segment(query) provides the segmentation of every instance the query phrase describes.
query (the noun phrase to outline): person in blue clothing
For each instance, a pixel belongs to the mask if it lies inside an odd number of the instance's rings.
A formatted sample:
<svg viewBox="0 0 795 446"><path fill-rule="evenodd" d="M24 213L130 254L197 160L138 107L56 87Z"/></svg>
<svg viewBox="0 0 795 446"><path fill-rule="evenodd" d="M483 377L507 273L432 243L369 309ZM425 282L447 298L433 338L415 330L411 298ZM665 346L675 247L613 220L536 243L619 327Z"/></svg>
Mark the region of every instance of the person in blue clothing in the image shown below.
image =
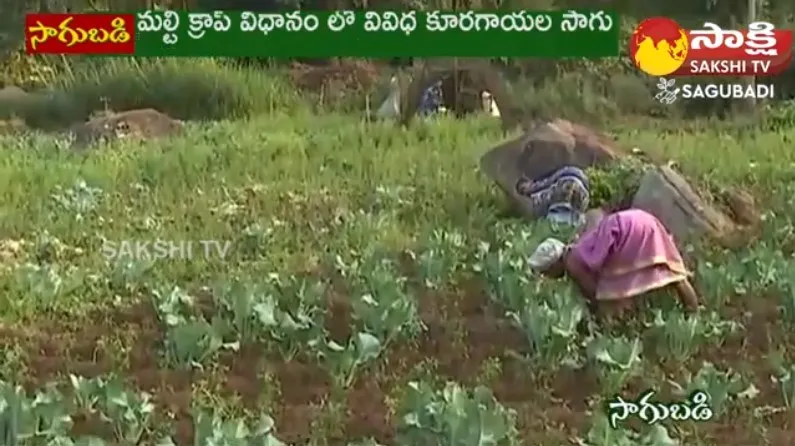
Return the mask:
<svg viewBox="0 0 795 446"><path fill-rule="evenodd" d="M516 192L521 196L527 198L536 218L547 218L554 222L578 226L583 223L585 213L588 209L590 198L588 177L581 168L573 166L564 166L541 178L535 180L525 177L520 178L516 185Z"/></svg>
<svg viewBox="0 0 795 446"><path fill-rule="evenodd" d="M440 112L443 106L444 98L443 100L442 81L440 80L425 89L423 92L418 109L419 115L428 116Z"/></svg>

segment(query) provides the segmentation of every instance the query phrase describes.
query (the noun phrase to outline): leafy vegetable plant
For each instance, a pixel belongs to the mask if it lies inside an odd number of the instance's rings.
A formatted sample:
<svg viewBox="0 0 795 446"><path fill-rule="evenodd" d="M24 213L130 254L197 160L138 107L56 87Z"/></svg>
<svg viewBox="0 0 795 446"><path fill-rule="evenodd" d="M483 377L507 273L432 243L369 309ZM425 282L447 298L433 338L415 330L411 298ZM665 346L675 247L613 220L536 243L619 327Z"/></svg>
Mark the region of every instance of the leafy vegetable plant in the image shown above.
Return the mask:
<svg viewBox="0 0 795 446"><path fill-rule="evenodd" d="M194 414L194 428L195 444L200 445L251 446L286 446L275 435L275 423L271 417L263 415L254 426L250 426L240 419L225 420L216 414L209 414L197 410Z"/></svg>
<svg viewBox="0 0 795 446"><path fill-rule="evenodd" d="M348 443L347 446L384 446L375 440L371 438L367 439Z"/></svg>
<svg viewBox="0 0 795 446"><path fill-rule="evenodd" d="M352 297L351 301L354 320L359 324L361 329L379 338L384 348L394 340L403 337L414 337L423 327L419 317L417 304L413 296L407 292L406 279L397 273L397 266L393 260L376 252L370 252L348 264L338 263L349 281Z"/></svg>
<svg viewBox="0 0 795 446"><path fill-rule="evenodd" d="M325 361L332 373L337 385L341 388L347 388L351 386L360 367L378 358L382 350L381 341L374 336L363 332L354 335L350 340L347 345L344 346L332 340L326 340L324 347L319 352L319 356Z"/></svg>
<svg viewBox="0 0 795 446"><path fill-rule="evenodd" d="M148 274L154 266L154 261L148 261L136 259L122 258L115 261L112 265L110 271L107 275L108 285L111 291L118 293L128 293L145 284Z"/></svg>
<svg viewBox="0 0 795 446"><path fill-rule="evenodd" d="M690 375L686 377L685 383L681 385L673 383L676 393L680 396L685 397L698 390L705 392L710 398L709 405L716 417L725 414L731 401L739 397L750 397L759 392L742 376L732 370L719 370L711 363L705 362L695 376Z"/></svg>
<svg viewBox="0 0 795 446"><path fill-rule="evenodd" d="M165 354L167 362L184 368L202 368L202 364L210 360L223 348L235 350L240 346L236 343L224 343L218 329L202 318L193 318L188 321L168 328L165 341Z"/></svg>
<svg viewBox="0 0 795 446"><path fill-rule="evenodd" d="M40 265L31 263L25 263L14 270L13 290L20 295L24 295L40 304L48 307L55 305L58 300L69 295L82 286L85 276L77 269L73 267L64 270L55 265L49 264Z"/></svg>
<svg viewBox="0 0 795 446"><path fill-rule="evenodd" d="M530 281L527 275L526 263L524 259L512 257L510 253L503 250L485 253L478 267L484 275L491 300L509 310L517 312L524 308L530 293ZM482 249L489 249L485 245Z"/></svg>
<svg viewBox="0 0 795 446"><path fill-rule="evenodd" d="M726 336L739 330L741 326L737 322L721 320L716 312L701 314L686 315L678 311L664 313L658 309L654 311L654 319L648 332L650 337L661 351L661 356L671 358L676 361L683 361L691 357L704 342L720 343Z"/></svg>
<svg viewBox="0 0 795 446"><path fill-rule="evenodd" d="M79 409L89 414L99 414L101 418L112 426L117 441L123 444L139 444L144 434L152 429L151 421L156 407L151 401L151 395L145 392L134 392L126 389L123 382L118 378L104 379L100 377L89 379L80 376L70 375L70 380L74 402Z"/></svg>
<svg viewBox="0 0 795 446"><path fill-rule="evenodd" d="M630 340L624 337L612 337L604 335L598 335L588 346L588 355L597 373L603 391L607 394L617 393L631 377L635 376L640 370L641 362L642 344L639 338Z"/></svg>
<svg viewBox="0 0 795 446"><path fill-rule="evenodd" d="M23 388L17 385L0 381L0 444L11 446L21 446L35 442L43 444L55 442L61 442L68 439L68 434L73 422L67 410L67 402L62 394L52 386L43 391L38 392L33 399L28 398Z"/></svg>
<svg viewBox="0 0 795 446"><path fill-rule="evenodd" d="M151 423L155 408L151 400L151 395L145 392L134 392L127 390L121 380L116 378L106 381L99 380L97 388L101 393L100 405L103 418L113 426L116 439L123 444L139 444L144 434L152 428Z"/></svg>
<svg viewBox="0 0 795 446"><path fill-rule="evenodd" d="M60 210L67 211L75 216L76 219L81 219L98 207L105 194L101 188L89 186L84 180L78 180L71 187L65 188L61 186L56 186L55 191L50 195L53 202Z"/></svg>
<svg viewBox="0 0 795 446"><path fill-rule="evenodd" d="M277 326L277 301L275 295L275 289L267 284L246 282L241 280L235 280L218 286L213 294L216 304L222 312L223 317L229 321L238 338L242 342L252 342L257 340L269 330Z"/></svg>
<svg viewBox="0 0 795 446"><path fill-rule="evenodd" d="M282 355L287 361L293 358L306 346L313 347L322 344L325 335L323 319L326 310L322 305L325 294L325 284L314 279L291 275L285 278L273 274L270 279L276 287L278 297L278 307L275 311L275 317L277 325L270 330L270 338L276 341Z"/></svg>
<svg viewBox="0 0 795 446"><path fill-rule="evenodd" d="M627 191L634 191L638 190L645 168L644 164L636 158L629 157L611 165L609 169L593 168L587 170L587 174L590 182L590 188L591 206L598 207L609 207L622 202L627 198Z"/></svg>
<svg viewBox="0 0 795 446"><path fill-rule="evenodd" d="M786 271L786 279L785 279L781 289L780 308L783 321L791 328L795 326L795 264L790 264Z"/></svg>
<svg viewBox="0 0 795 446"><path fill-rule="evenodd" d="M551 305L544 301L530 301L522 308L507 313L517 328L524 333L533 348L533 359L542 365L553 367L560 364L566 364L574 366L579 363L579 348L577 327L584 315L583 307L569 295L568 299L560 297L556 307Z"/></svg>
<svg viewBox="0 0 795 446"><path fill-rule="evenodd" d="M157 289L152 292L153 303L161 323L168 327L174 326L188 321L188 317L193 313L195 302L195 298L191 295L179 287L175 286L169 289Z"/></svg>
<svg viewBox="0 0 795 446"><path fill-rule="evenodd" d="M787 282L787 272L790 267L789 262L778 249L768 246L765 242L761 242L753 248L743 260L747 268L747 273L744 278L746 283L754 290L764 290L772 287L783 289Z"/></svg>
<svg viewBox="0 0 795 446"><path fill-rule="evenodd" d="M744 289L743 278L746 272L746 266L741 262L735 261L733 257L730 260L716 264L709 262L700 262L697 267L696 275L699 279L701 283L702 294L706 300L707 308L714 309L720 308L728 302L729 298L736 294L745 294L746 290Z"/></svg>
<svg viewBox="0 0 795 446"><path fill-rule="evenodd" d="M662 424L656 424L650 427L648 432L644 435L634 431L621 427L615 429L611 426L607 417L603 414L599 413L595 418L587 434L585 439L575 439L577 446L679 446L681 442L671 437L667 429Z"/></svg>
<svg viewBox="0 0 795 446"><path fill-rule="evenodd" d="M434 390L429 384L414 381L409 383L399 412L398 439L399 444L451 446L505 446L521 444L516 426L516 413L511 409L506 408L496 401L490 390L485 387L478 387L470 392L455 383L447 383L443 390Z"/></svg>
<svg viewBox="0 0 795 446"><path fill-rule="evenodd" d="M434 289L439 289L452 280L457 272L463 269L465 265L462 261L465 255L466 240L463 234L457 231L450 232L435 229L418 254L410 252L411 256L417 261L420 275L426 287Z"/></svg>
<svg viewBox="0 0 795 446"><path fill-rule="evenodd" d="M786 407L791 409L795 408L795 363L790 364L786 364L780 355L775 355L771 360L774 371L772 378L773 382L777 384L783 400Z"/></svg>
<svg viewBox="0 0 795 446"><path fill-rule="evenodd" d="M166 330L165 343L165 356L167 362L182 367L201 367L204 362L212 358L221 349L236 349L240 346L237 342L225 343L222 336L225 328L220 319L215 319L212 324L196 313L194 308L195 298L176 286L168 292L154 291L153 295L157 313Z"/></svg>

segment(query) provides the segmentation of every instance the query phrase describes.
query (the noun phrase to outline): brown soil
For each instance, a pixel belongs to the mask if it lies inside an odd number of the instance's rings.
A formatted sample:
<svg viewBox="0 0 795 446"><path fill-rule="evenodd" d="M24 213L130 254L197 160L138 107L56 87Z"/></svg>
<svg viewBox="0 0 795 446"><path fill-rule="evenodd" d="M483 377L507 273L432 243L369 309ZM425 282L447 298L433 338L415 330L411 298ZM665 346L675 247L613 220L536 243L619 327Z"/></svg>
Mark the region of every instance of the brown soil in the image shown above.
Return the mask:
<svg viewBox="0 0 795 446"><path fill-rule="evenodd" d="M138 304L123 308L98 308L78 320L58 315L49 315L11 327L0 325L0 347L23 352L18 379L29 389L74 372L89 377L112 372L121 373L138 388L153 394L160 409L160 422L174 424L177 444L193 444L190 406L196 396L194 388L199 382L215 382L222 396L235 396L243 407L252 411L266 406L276 420L279 438L289 443L305 443L323 420L337 428L325 431L330 437L330 444L345 444L350 440L371 437L386 445L392 442L395 430L394 399L421 368L467 385L481 383L490 386L499 400L517 410L522 437L544 440L546 444L564 444L587 428L588 400L598 389L594 376L587 371L541 374L506 353L526 351L526 339L496 315L478 283L467 283L460 293L423 293L420 312L428 330L414 343L396 343L379 363L360 374L350 390L335 393L327 372L319 364L300 358L286 363L260 346L243 346L238 353L222 355L217 367L193 373L162 368L158 356L161 334L155 314L148 304ZM700 357L685 364L661 364L663 370L683 368L694 370L705 360L739 369L747 366L761 392L752 405L781 406L780 395L770 382L766 355L777 345L771 345L767 330L780 330L773 298L746 298L726 310L727 314L738 318L745 310L753 313L745 338L705 350ZM795 426L786 413L755 421L750 409L734 410L728 417L693 427L708 444L744 445L765 443L759 429L749 429L752 425L765 424L768 439L785 445L795 441ZM343 294L338 291L329 299L328 328L338 340L350 334L350 311ZM100 421L80 415L74 432L112 435ZM498 357L502 367L488 379L484 378L483 363ZM636 394L652 383L641 378L630 386L629 394ZM793 337L777 331L771 334L776 344L792 343ZM327 410L333 403L345 410L331 413ZM271 394L272 401L261 401Z"/></svg>
<svg viewBox="0 0 795 446"><path fill-rule="evenodd" d="M374 63L358 60L342 60L337 63L325 66L314 66L295 63L291 66L290 73L291 80L299 88L305 91L320 92L324 90L333 91L337 89L352 90L371 90L379 79L378 68Z"/></svg>

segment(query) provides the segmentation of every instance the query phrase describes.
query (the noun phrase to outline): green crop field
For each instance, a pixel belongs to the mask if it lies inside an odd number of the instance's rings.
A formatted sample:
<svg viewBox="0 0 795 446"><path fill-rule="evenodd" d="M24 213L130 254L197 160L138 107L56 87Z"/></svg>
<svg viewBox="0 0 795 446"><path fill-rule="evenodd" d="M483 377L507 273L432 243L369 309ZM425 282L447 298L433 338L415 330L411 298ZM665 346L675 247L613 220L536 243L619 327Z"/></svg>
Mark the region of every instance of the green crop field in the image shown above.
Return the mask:
<svg viewBox="0 0 795 446"><path fill-rule="evenodd" d="M568 282L529 277L522 261L539 241L558 229L505 216L506 198L476 169L479 156L504 138L497 122L488 118L423 120L404 130L390 123L366 123L359 116L304 111L267 113L250 118L212 123L189 123L187 136L70 155L54 135L0 136L0 267L0 379L0 435L5 445L278 445L490 445L687 446L790 444L795 437L795 264L791 258L795 242L795 129L733 131L730 125L608 124L603 128L627 147L638 147L678 162L684 172L704 184L748 187L762 204L764 227L758 241L732 253L706 245L688 251L705 304L698 316L686 317L664 295L651 301L641 317L577 331L585 307ZM612 429L605 405L617 396L633 401L649 388L659 393L654 400L683 403L695 389L710 394L710 420L667 420L650 428L634 415ZM194 250L160 257L150 247L136 252L131 242L193 243ZM217 242L218 250L198 250L200 242Z"/></svg>

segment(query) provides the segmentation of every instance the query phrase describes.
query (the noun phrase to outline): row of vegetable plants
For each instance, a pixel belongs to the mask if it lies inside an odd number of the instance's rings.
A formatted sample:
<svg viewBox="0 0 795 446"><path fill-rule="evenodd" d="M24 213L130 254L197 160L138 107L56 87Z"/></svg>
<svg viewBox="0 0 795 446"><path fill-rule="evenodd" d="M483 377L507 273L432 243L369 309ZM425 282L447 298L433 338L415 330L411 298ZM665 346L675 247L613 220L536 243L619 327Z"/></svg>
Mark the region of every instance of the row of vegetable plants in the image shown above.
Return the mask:
<svg viewBox="0 0 795 446"><path fill-rule="evenodd" d="M651 317L643 322L643 336L613 335L601 332L592 325L582 329L587 320L584 307L573 287L530 275L525 256L551 231L533 231L519 227L506 225L497 228L497 237L489 242L469 243L458 236L434 234L435 265L454 265L457 270L470 270L480 275L486 284L491 301L505 310L505 315L526 337L531 348L528 360L544 369L553 370L561 366L593 368L602 386L602 395L614 395L620 392L628 380L643 373L643 352L645 346L652 346L658 356L680 363L694 357L701 347L723 344L730 336L740 334L744 329L741 323L722 319L717 311L733 293L748 293L774 289L781 292L780 306L783 320L792 324L792 281L788 279L794 270L793 263L780 254L763 245L741 257L730 257L729 261L717 265L705 262L699 265L698 275L707 295L706 310L694 315L688 315L673 308L652 308ZM710 409L718 416L725 414L733 400L753 397L759 392L748 378L730 369L720 370L710 363L704 363L697 373L686 375L682 382L667 382L674 394L684 399L699 389L710 396ZM622 429L612 429L608 437L597 435L601 414L597 413L587 444L675 444L665 429L659 425L643 435ZM793 367L779 360L772 368L774 372L771 378L777 383L786 407L792 407ZM462 261L444 260L447 256L461 255L462 246L477 246L477 250L468 253L470 266L462 265ZM418 254L416 258L427 258L429 254ZM442 273L436 273L435 277L438 281Z"/></svg>
<svg viewBox="0 0 795 446"><path fill-rule="evenodd" d="M158 413L151 394L127 389L120 378L88 378L70 375L68 387L58 386L54 383L29 394L20 386L0 380L0 438L5 446L45 445L50 446L104 446L113 444L171 446L176 445L171 427L159 425L165 418ZM516 424L516 413L497 402L488 387L468 389L452 381L437 387L421 381L408 382L397 412L397 437L399 444L450 445L521 445ZM195 407L192 413L194 444L198 446L224 445L229 446L285 446L278 437L274 421L269 415L261 415L257 420L227 417ZM74 435L73 429L77 423L89 419L109 427L109 438L92 435ZM372 439L350 442L348 446L381 446Z"/></svg>
<svg viewBox="0 0 795 446"><path fill-rule="evenodd" d="M395 261L377 251L371 251L346 258L337 257L334 262L338 273L345 281L353 319L352 335L345 343L332 339L325 327L328 284L312 277L294 275L282 276L273 274L263 279L237 279L224 281L205 291L213 296L212 313L209 317L200 310L201 303L191 294L177 287L153 291L154 306L165 329L164 355L168 364L177 367L200 367L223 349L237 350L244 343L263 343L279 352L284 359L289 361L305 353L318 360L328 369L339 388L348 388L362 369L379 357L392 343L416 336L423 328L418 312L417 302L406 284L406 278L400 275Z"/></svg>
<svg viewBox="0 0 795 446"><path fill-rule="evenodd" d="M51 383L29 395L22 386L0 380L0 437L2 444L10 446L101 446L117 444L133 445L152 444L159 446L176 446L169 429L156 425L156 410L152 395L127 389L121 379L97 377L90 379L70 374L68 388ZM224 419L219 414L197 408L193 411L195 444L207 446L217 444L248 446L279 446L284 445L274 436L274 421L265 415L256 423L248 423L241 419ZM78 422L93 421L95 427L108 426L109 435L105 438L92 434L80 435L73 434L73 429Z"/></svg>

